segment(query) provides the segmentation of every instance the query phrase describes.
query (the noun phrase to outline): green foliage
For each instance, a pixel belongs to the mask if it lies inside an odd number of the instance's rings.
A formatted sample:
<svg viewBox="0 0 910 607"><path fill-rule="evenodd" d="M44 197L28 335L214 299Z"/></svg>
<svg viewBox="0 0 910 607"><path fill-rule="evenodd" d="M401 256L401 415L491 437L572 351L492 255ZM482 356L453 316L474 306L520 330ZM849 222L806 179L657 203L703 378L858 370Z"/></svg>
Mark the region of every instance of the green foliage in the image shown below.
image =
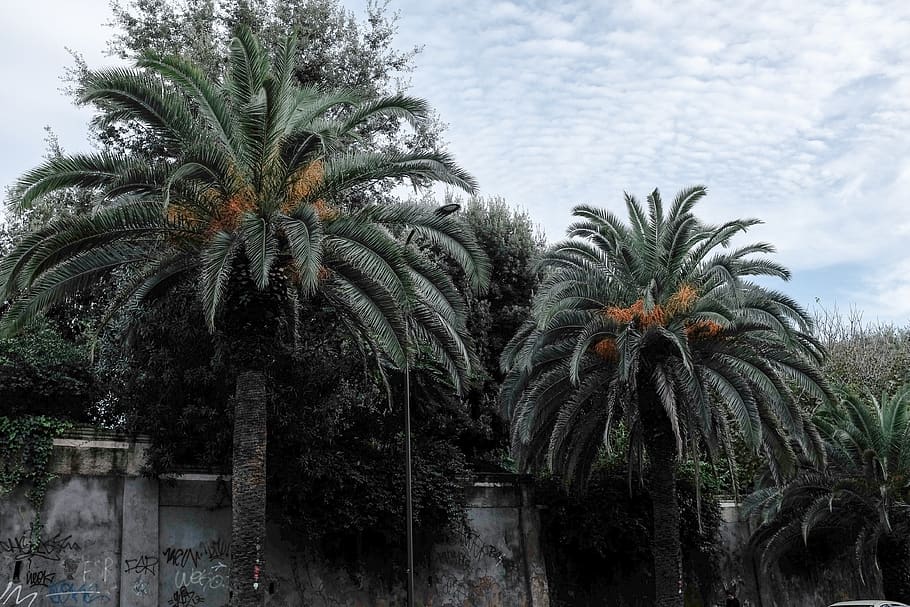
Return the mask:
<svg viewBox="0 0 910 607"><path fill-rule="evenodd" d="M282 2L267 0L115 0L112 4L117 31L109 44L110 52L123 59L134 59L149 49L162 54L182 54L195 59L211 77L223 73L229 40L238 27L248 27L271 49L277 48L284 37L296 30L300 39L306 41L295 58L297 78L303 83L322 83L359 89L372 94L382 94L398 74L409 71L417 49L401 52L392 47L397 17L386 10L386 3L368 2L366 20L362 23L337 0L289 0Z"/></svg>
<svg viewBox="0 0 910 607"><path fill-rule="evenodd" d="M544 249L546 242L527 212L514 209L502 198L473 198L465 205L464 218L489 258L492 270L490 286L485 293L471 296L472 311L469 322L475 330L489 336L487 341L479 346L478 354L490 379L501 382L503 375L499 368L499 356L508 341L529 317L532 297L538 279L533 266Z"/></svg>
<svg viewBox="0 0 910 607"><path fill-rule="evenodd" d="M397 93L406 88L406 78L418 49L400 51L393 47L397 17L387 9L387 3L368 2L364 21L359 20L338 0L290 0L283 2L264 0L115 0L112 5L116 30L109 46L111 52L122 59L135 60L148 50L164 55L182 55L195 61L207 76L215 78L224 75L230 40L238 28L248 27L270 52L274 52L289 34L296 31L302 43L294 57L293 75L298 84L350 89L369 97ZM441 124L435 119L421 123L412 131L401 131L399 118L386 117L366 124L359 132L366 147L429 151L437 148ZM96 123L95 133L103 145L155 152L160 147L157 138L147 131L124 126ZM362 193L363 201L374 200L387 188L380 184L373 191ZM86 68L77 66L69 75L77 83L84 78Z"/></svg>
<svg viewBox="0 0 910 607"><path fill-rule="evenodd" d="M405 483L402 386L396 381L394 406L390 409L383 390L374 377L367 377L350 346L332 340L321 348L332 362L308 372L305 381L285 389L289 397L276 402L273 414L276 420L272 455L275 503L285 527L300 532L330 557L362 562L395 551L403 556ZM415 531L418 537L435 537L443 530L457 526L463 521L464 484L469 476L465 455L457 443L467 423L463 412L451 409L446 401L428 398L426 387L437 379L418 373L412 375L412 464Z"/></svg>
<svg viewBox="0 0 910 607"><path fill-rule="evenodd" d="M401 415L397 405L390 411L381 379L366 365L358 344L346 337L339 317L320 294L300 308L294 341L273 348L272 395L269 412L269 469L270 507L294 529L322 545L358 545L393 546L403 528ZM104 384L99 419L107 426L153 435L152 466L155 471L170 471L189 464L228 470L231 450L231 385L236 369L220 338L206 332L192 281L176 280L153 293L146 303L113 316L111 330L103 334L96 353L97 374ZM465 462L499 461L504 432L497 411L499 345L488 343L489 338L504 342L524 316L534 283L530 261L540 244L526 213L513 213L503 202L471 202L462 215L484 240L483 247L504 268L497 276L506 287L469 295L467 330L484 351L463 399L455 398L447 382L427 362L424 349L416 361L414 404L415 506L420 528L433 531L460 520ZM370 5L366 23L359 23L334 0L276 3L141 1L116 3L114 22L118 31L111 49L120 57L135 61L150 49L161 56L181 52L211 78L224 78L227 47L236 26L248 25L271 55L295 25L302 35L292 72L298 85L346 86L366 96L396 93L415 53L395 51L391 46L395 17L379 5ZM412 129L398 130L399 117L389 116L368 120L356 129L357 138L344 143L352 149L435 150L438 125L430 116ZM141 158L157 158L173 148L162 135L135 123L115 123L98 120L94 129L100 145L112 153L124 151ZM387 200L384 184L375 184L346 195L336 210L347 211ZM412 244L443 258L445 251L426 230L416 233ZM90 84L92 72L82 63L71 74L74 93L81 96ZM129 285L135 274L117 271L112 284ZM42 208L53 198L47 195L31 208ZM391 226L402 239L409 227ZM110 295L99 294L94 301L110 301ZM391 376L397 402L400 387ZM12 214L18 216L32 211L20 208ZM44 218L29 227L46 225ZM458 285L468 291L469 280Z"/></svg>
<svg viewBox="0 0 910 607"><path fill-rule="evenodd" d="M371 100L349 92L296 87L291 78L296 42L288 38L272 63L251 33L242 29L231 46L227 79L213 83L192 62L146 53L134 69L117 68L86 74L82 99L99 105L108 121L142 125L162 139L169 161L111 152L54 157L19 180L21 209L47 194L68 188L93 188L105 199L121 202L88 215L58 221L22 239L0 264L0 295L13 301L0 320L0 331L14 334L52 304L65 300L113 272L126 273L106 316L133 306L166 283L190 274L197 281L207 324L212 330L225 300L234 276L251 289L306 301L319 289L337 310L348 328L400 366L404 363L405 307L413 304L407 328L431 348L436 359L456 381L463 381L469 372L465 345L460 338L461 299L448 277L426 259L398 243L389 228L415 230L461 265L475 290L486 284L489 267L469 230L421 205L374 206L346 213L345 193L386 180L439 181L471 190L475 182L444 153L342 152L357 126L388 114L418 123L428 114L425 102L399 95Z"/></svg>
<svg viewBox="0 0 910 607"><path fill-rule="evenodd" d="M295 343L274 349L273 396L269 411L269 445L270 509L291 529L333 553L365 557L401 548L403 521L403 452L400 378L391 376L394 406L390 409L381 380L365 363L361 351L339 330L337 316L318 298L302 310ZM184 463L228 470L231 450L230 378L235 372L230 359L221 353L218 340L206 331L192 285L181 284L137 310L132 318L119 318L117 329L106 334L98 350L98 375L109 379L103 388L111 396L105 418L122 421L125 430L152 435L152 464L155 471L169 471ZM422 357L412 375L415 513L419 528L428 534L461 521L463 501L462 484L471 467L485 469L500 461L505 430L497 413L498 375L494 356L483 358L461 399ZM475 201L466 205L465 218L490 258L504 261L487 292L468 297L468 326L471 340L482 353L494 350L524 318L534 282L532 259L537 250L532 225L525 214L514 212L500 202ZM415 237L414 243L430 251L432 244Z"/></svg>
<svg viewBox="0 0 910 607"><path fill-rule="evenodd" d="M42 227L54 219L72 216L90 211L92 207L92 201L87 192L66 190L47 197L39 203L27 209L16 209L14 203L14 192L8 190L5 202L7 213L3 214L3 220L0 224L0 257L9 252L16 241L28 233ZM46 135L46 150L44 158L49 160L63 156L63 151L56 135L49 127L45 127Z"/></svg>
<svg viewBox="0 0 910 607"><path fill-rule="evenodd" d="M77 345L60 330L53 321L44 320L17 337L0 339L0 415L11 417L30 415L49 415L79 421L87 421L90 409L97 395L94 378L88 362L85 348Z"/></svg>
<svg viewBox="0 0 910 607"><path fill-rule="evenodd" d="M751 453L762 453L777 478L796 467L796 446L817 463L824 459L819 435L793 392L793 387L823 401L831 393L819 368L825 353L811 334L811 319L792 298L751 281L753 276L789 279L789 270L763 256L775 250L767 242L733 246L731 240L759 222L755 219L733 220L720 225L705 224L692 211L707 190L699 186L682 190L667 209L657 189L648 196L646 206L626 194L627 222L610 211L585 205L575 206L566 239L551 246L538 264L544 276L532 305L532 313L503 351L502 366L507 373L502 390L503 403L511 419L512 447L524 472L545 468L581 492L602 449L612 450L613 429L621 423L629 433L624 455L632 468L641 468L647 456L650 484L666 498L654 505L654 603L683 605L673 586L683 583L679 576L679 521L672 465L678 457L700 459L704 448L713 459L732 454L732 438L737 433Z"/></svg>
<svg viewBox="0 0 910 607"><path fill-rule="evenodd" d="M446 201L463 204L462 216L489 259L492 270L489 288L481 293L471 293L462 279L462 290L467 293L468 312L467 323L479 361L471 383L463 399L463 406L467 406L475 427L461 439L462 448L477 467L495 470L502 464L509 464L507 419L503 421L499 396L504 375L499 367L499 357L503 347L529 317L533 292L537 284L537 274L533 265L545 247L545 240L526 211L514 209L502 198L473 198L466 202L450 196ZM458 267L451 267L456 276Z"/></svg>
<svg viewBox="0 0 910 607"><path fill-rule="evenodd" d="M30 537L34 546L39 539L42 527L41 515L48 486L53 477L50 468L54 440L72 426L69 422L43 416L28 416L12 417L0 416L0 497L23 485L28 485L27 498L35 513L35 517L31 524Z"/></svg>
<svg viewBox="0 0 910 607"><path fill-rule="evenodd" d="M630 486L625 463L615 460L605 465L598 464L585 493L567 492L563 483L553 479L542 481L536 491L537 500L546 507L541 510L544 549L547 554L548 580L551 590L551 600L555 606L585 607L622 601L630 605L646 605L653 600L652 580L653 560L650 547L652 508L649 491L636 477ZM677 486L679 501L684 572L688 586L700 600L698 604L709 605L714 592L720 549L719 527L721 520L716 496L717 480L703 471L701 510L702 529L699 530L691 462L680 470Z"/></svg>
<svg viewBox="0 0 910 607"><path fill-rule="evenodd" d="M223 78L210 78L192 61L147 51L132 67L87 72L81 79L80 101L99 107L99 126L119 125L150 135L151 146L140 152L111 146L97 153L57 156L25 174L17 183L16 207L25 209L48 194L70 189L93 191L101 202L97 212L54 221L20 239L0 263L0 299L11 301L0 317L0 335L15 335L50 308L109 278L118 286L99 327L116 315L127 315L148 299L178 283L194 284L205 327L216 334L217 354L229 360L227 378L255 378L237 389L233 435L237 446L249 420L260 422L246 452L261 454L250 466L236 448L233 465L235 566L252 566L252 547L265 539L266 412L267 374L274 372L285 343L293 344L298 324L311 320L303 313L315 300L334 311L333 321L370 353L380 371L411 365L411 343L421 343L422 359L458 390L470 378L472 357L466 335L464 301L447 273L418 249L394 235L407 229L433 245L461 267L472 289L482 291L488 281L489 263L465 226L425 205L356 205L348 194L404 181L416 186L437 182L474 192L476 182L444 152L365 148L357 144L360 128L389 117L417 125L428 120L427 103L401 94L371 98L348 89L330 90L299 84L295 77L296 37L286 37L271 57L247 27L239 27L230 45L228 65ZM247 603L258 590L236 583L231 604ZM245 493L255 500L236 499Z"/></svg>

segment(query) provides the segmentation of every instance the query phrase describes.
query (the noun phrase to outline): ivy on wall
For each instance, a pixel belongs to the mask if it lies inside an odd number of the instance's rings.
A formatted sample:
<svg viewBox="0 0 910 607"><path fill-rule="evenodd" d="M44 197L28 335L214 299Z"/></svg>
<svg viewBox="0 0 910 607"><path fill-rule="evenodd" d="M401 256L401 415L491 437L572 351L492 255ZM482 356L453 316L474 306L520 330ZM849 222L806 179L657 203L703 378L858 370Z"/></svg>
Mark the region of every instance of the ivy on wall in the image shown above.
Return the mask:
<svg viewBox="0 0 910 607"><path fill-rule="evenodd" d="M45 416L24 416L12 418L0 416L0 498L18 487L28 485L26 497L36 513L30 528L31 545L36 546L39 539L42 525L41 516L48 486L53 477L50 467L53 448L53 440L61 435L73 425L69 422Z"/></svg>

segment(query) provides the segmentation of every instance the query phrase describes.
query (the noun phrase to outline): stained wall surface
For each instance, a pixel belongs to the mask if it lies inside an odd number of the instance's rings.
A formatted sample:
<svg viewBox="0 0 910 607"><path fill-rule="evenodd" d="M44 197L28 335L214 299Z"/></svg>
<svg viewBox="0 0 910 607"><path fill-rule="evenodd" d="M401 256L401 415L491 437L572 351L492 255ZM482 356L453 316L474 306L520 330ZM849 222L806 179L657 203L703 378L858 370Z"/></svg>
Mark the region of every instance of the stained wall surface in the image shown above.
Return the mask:
<svg viewBox="0 0 910 607"><path fill-rule="evenodd" d="M70 477L53 484L46 497L42 529L33 542L31 531L34 513L21 489L0 503L0 578L0 605L22 605L37 607L116 604L119 596L121 551L121 520L123 479L115 477Z"/></svg>

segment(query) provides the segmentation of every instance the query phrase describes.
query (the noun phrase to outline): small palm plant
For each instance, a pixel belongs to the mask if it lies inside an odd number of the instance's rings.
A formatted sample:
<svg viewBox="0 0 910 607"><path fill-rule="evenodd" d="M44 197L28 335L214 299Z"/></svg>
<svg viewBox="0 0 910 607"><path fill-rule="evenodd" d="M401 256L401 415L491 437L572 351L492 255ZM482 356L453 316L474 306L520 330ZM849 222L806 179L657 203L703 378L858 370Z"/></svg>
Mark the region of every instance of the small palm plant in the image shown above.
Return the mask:
<svg viewBox="0 0 910 607"><path fill-rule="evenodd" d="M761 256L774 250L764 242L729 249L731 239L759 222L747 219L709 226L691 212L706 192L702 186L681 191L667 210L657 190L648 197L647 211L635 198L626 195L627 224L609 211L588 206L576 206L568 239L553 245L539 263L545 277L533 305L532 316L507 347L501 361L508 373L502 395L512 421L513 448L524 470L545 465L565 480L583 484L600 452L611 448L615 429L621 424L628 433L628 456L634 465L647 456L654 515L653 544L656 606L683 605L678 509L675 489L676 463L683 455L698 459L702 443L713 452L728 451L733 431L740 433L746 445L785 470L796 461L790 438L821 461L822 448L808 415L797 405L795 390L823 399L829 391L818 369L823 349L810 333L811 321L799 305L783 294L749 281L753 275L789 279L788 270Z"/></svg>
<svg viewBox="0 0 910 607"><path fill-rule="evenodd" d="M815 422L825 442L828 465L823 471L807 466L785 484L756 491L745 500L746 510L763 522L753 537L753 543L761 548L761 562L766 566L778 560L784 553L800 544L809 544L812 534L836 533L846 547L855 557L861 575L865 580L874 561L881 570L884 592L888 598L906 602L910 600L910 542L907 537L910 530L910 384L891 394L882 394L880 398L844 391L842 397L823 406L815 415Z"/></svg>
<svg viewBox="0 0 910 607"><path fill-rule="evenodd" d="M347 196L390 180L408 179L417 183L441 182L472 192L475 180L443 153L371 153L358 143L357 131L372 120L394 117L420 123L429 115L426 102L401 95L369 100L347 90L326 91L294 84L295 40L289 39L278 52L273 64L250 32L240 31L231 46L227 76L223 81L210 81L197 66L178 58L147 54L134 69L108 69L87 76L81 100L101 107L103 123L121 123L154 134L161 150L154 155L107 152L53 158L25 175L18 185L23 207L45 194L68 188L85 188L97 193L100 211L59 221L24 237L0 263L0 300L10 302L0 322L1 334L12 335L49 307L114 273L120 284L107 316L126 310L183 277L195 281L208 327L218 331L236 368L234 410L232 568L232 606L262 604L262 586L258 584L265 530L266 380L276 342L293 333L299 306L318 295L334 308L340 321L379 355L404 367L409 340L418 339L458 384L469 374L463 299L448 275L414 246L397 238L405 231L418 236L461 265L474 288L482 288L488 278L488 262L469 231L456 220L419 205L370 206L351 211Z"/></svg>

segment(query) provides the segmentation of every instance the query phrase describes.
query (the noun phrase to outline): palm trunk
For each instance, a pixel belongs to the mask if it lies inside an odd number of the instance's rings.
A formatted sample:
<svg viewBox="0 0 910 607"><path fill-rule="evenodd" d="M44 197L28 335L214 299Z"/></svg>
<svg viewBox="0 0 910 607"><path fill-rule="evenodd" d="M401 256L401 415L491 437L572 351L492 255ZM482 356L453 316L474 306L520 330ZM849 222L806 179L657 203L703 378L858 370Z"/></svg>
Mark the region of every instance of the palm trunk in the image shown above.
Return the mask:
<svg viewBox="0 0 910 607"><path fill-rule="evenodd" d="M237 374L235 381L232 469L232 508L230 598L230 607L260 607L264 604L266 567L265 561L267 486L267 399L269 370L276 359L287 352L287 340L292 333L288 326L293 321L286 286L279 271L274 271L269 289L261 291L251 281L246 259L236 259L220 324L224 350Z"/></svg>
<svg viewBox="0 0 910 607"><path fill-rule="evenodd" d="M886 599L910 604L910 541L897 533L891 535L882 536L878 545L878 562L881 568L883 591Z"/></svg>
<svg viewBox="0 0 910 607"><path fill-rule="evenodd" d="M676 488L676 441L665 412L657 400L657 395L647 388L648 383L646 379L640 383L643 388L639 394L642 426L645 446L649 460L649 489L652 503L653 523L651 546L654 565L654 606L659 607L684 607L684 597L680 535L680 520Z"/></svg>
<svg viewBox="0 0 910 607"><path fill-rule="evenodd" d="M680 538L679 512L676 491L676 480L674 443L659 445L654 441L649 441L648 450L650 461L649 478L653 512L652 549L654 567L655 607L682 607L684 603Z"/></svg>
<svg viewBox="0 0 910 607"><path fill-rule="evenodd" d="M231 598L230 607L257 607L263 604L264 594L261 576L264 563L266 508L266 451L267 431L266 390L265 373L260 370L247 370L240 373L236 380L232 481Z"/></svg>

